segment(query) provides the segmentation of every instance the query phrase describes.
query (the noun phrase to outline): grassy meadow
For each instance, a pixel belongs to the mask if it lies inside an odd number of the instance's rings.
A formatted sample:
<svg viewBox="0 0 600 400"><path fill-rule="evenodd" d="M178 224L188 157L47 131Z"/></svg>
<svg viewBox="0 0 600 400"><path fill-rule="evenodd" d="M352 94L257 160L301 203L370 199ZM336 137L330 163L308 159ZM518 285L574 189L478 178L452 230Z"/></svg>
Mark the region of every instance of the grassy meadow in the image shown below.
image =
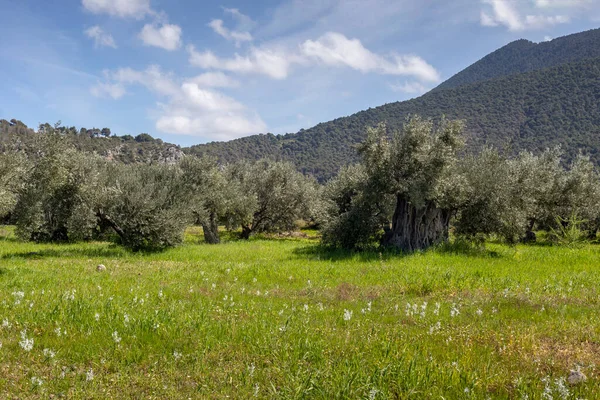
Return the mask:
<svg viewBox="0 0 600 400"><path fill-rule="evenodd" d="M539 245L507 246L489 242L484 250L462 250L450 247L404 256L396 254L329 252L322 249L314 238L254 238L246 242L233 240L214 246L198 243L200 230L190 228L184 245L161 253L148 254L132 253L107 242L49 245L18 242L9 227L0 230L0 398L137 399L304 398L335 399L600 399L600 245L583 245L576 248ZM578 386L567 383L569 371L578 369L589 378ZM96 272L97 264L105 264L106 272Z"/></svg>

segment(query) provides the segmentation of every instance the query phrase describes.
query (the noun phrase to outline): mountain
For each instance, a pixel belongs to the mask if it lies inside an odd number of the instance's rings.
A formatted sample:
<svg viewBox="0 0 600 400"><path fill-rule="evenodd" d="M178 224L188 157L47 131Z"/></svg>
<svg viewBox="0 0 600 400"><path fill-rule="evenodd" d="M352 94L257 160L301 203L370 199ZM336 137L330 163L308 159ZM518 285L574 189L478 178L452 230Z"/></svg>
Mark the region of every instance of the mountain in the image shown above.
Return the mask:
<svg viewBox="0 0 600 400"><path fill-rule="evenodd" d="M600 29L596 29L585 32L570 35L540 43L535 43L522 39L511 43L495 51L452 77L433 90L446 89L506 76L538 70L572 62L600 57Z"/></svg>
<svg viewBox="0 0 600 400"><path fill-rule="evenodd" d="M264 157L291 161L302 171L325 180L335 175L340 167L358 159L355 146L364 139L366 127L385 121L390 129L399 128L408 115L415 114L438 119L443 113L450 118L465 119L468 150L477 150L487 145L508 148L515 152L523 149L535 151L560 144L570 159L580 151L590 155L595 162L600 162L600 28L537 44L524 40L513 42L494 52L462 71L423 96L411 100L387 104L328 122L293 134L279 135L266 134L251 136L227 142L214 142L183 149L187 154L216 156L222 161L233 161L242 158L256 159Z"/></svg>

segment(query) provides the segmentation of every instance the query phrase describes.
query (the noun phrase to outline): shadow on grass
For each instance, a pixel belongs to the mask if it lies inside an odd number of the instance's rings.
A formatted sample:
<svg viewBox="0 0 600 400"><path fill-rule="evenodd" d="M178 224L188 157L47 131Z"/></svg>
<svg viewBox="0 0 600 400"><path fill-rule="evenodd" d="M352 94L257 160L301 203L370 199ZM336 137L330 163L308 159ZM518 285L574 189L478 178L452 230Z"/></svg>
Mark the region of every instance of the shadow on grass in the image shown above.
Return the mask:
<svg viewBox="0 0 600 400"><path fill-rule="evenodd" d="M56 248L27 252L14 252L6 253L1 256L1 259L11 259L20 258L28 260L38 260L48 258L98 258L102 257L106 258L113 257L119 257L131 254L132 253L116 245L111 245L105 248L81 248L65 247L61 248L59 244Z"/></svg>
<svg viewBox="0 0 600 400"><path fill-rule="evenodd" d="M362 261L389 260L388 259L409 257L414 255L432 253L459 255L476 258L499 258L503 256L495 251L487 249L482 246L477 246L471 243L456 241L435 246L427 250L410 253L404 252L391 248L374 247L366 250L353 250L333 248L319 244L305 246L294 249L293 252L297 257L309 258L321 260L340 261L351 259Z"/></svg>

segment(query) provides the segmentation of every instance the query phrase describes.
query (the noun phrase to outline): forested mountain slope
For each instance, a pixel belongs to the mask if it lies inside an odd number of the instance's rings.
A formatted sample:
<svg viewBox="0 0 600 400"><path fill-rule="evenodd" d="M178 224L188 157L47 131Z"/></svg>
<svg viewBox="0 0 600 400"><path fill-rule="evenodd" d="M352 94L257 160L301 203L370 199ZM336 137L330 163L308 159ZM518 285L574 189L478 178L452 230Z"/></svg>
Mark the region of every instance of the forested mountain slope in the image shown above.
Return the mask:
<svg viewBox="0 0 600 400"><path fill-rule="evenodd" d="M231 141L194 146L184 151L198 155L213 155L224 161L232 161L241 157L250 158L270 157L292 161L304 172L325 180L337 173L339 167L357 159L355 145L363 140L366 126L371 126L383 121L392 129L399 127L409 114L418 114L428 117L437 118L443 114L450 118L462 118L467 122L468 149L475 150L487 145L509 148L515 152L521 149L539 150L561 144L567 154L571 157L581 150L589 154L596 162L600 160L600 57L534 71L446 89L433 91L413 100L388 104L334 120L294 134L280 135L257 135Z"/></svg>
<svg viewBox="0 0 600 400"><path fill-rule="evenodd" d="M522 39L511 43L497 50L455 75L438 86L435 90L453 88L463 85L555 66L567 63L600 57L600 28L558 38L547 42L535 43Z"/></svg>

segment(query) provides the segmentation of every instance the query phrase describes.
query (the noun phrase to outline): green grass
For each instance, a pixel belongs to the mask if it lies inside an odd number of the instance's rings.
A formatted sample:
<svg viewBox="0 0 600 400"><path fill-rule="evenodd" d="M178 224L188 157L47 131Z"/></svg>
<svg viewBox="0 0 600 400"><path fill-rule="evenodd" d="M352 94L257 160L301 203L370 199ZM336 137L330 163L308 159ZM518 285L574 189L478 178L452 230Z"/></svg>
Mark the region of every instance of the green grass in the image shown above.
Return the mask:
<svg viewBox="0 0 600 400"><path fill-rule="evenodd" d="M600 247L591 244L577 248L488 244L485 251L453 251L452 247L407 256L372 253L327 252L313 239L255 239L248 242L230 241L214 246L200 244L193 229L183 246L162 253L134 254L108 243L44 245L17 242L8 228L0 233L0 398L240 398L285 398L464 399L509 398L552 399L600 398L599 372L600 336ZM563 382L570 370L578 368L588 376L587 382L572 387ZM107 272L95 272L99 262L107 266ZM27 352L24 339L33 339L33 347Z"/></svg>

